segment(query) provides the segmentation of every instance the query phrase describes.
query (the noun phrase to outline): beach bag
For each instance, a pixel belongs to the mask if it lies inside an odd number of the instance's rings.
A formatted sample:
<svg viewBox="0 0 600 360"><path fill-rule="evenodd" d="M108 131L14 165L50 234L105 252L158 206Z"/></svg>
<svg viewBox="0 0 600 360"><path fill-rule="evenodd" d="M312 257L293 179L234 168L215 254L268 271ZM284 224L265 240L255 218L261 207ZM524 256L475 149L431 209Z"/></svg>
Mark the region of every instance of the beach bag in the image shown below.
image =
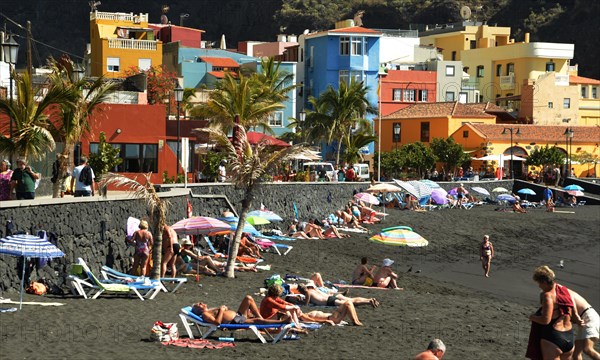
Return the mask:
<svg viewBox="0 0 600 360"><path fill-rule="evenodd" d="M150 338L152 341L163 342L167 342L179 339L179 335L176 323L164 323L160 321L156 321L151 330Z"/></svg>
<svg viewBox="0 0 600 360"><path fill-rule="evenodd" d="M265 287L268 288L271 286L276 284L281 286L283 285L283 281L280 276L279 274L274 274L276 275L273 275L269 278L265 279L264 284L265 282Z"/></svg>
<svg viewBox="0 0 600 360"><path fill-rule="evenodd" d="M30 286L26 289L26 292L30 294L40 295L44 295L47 291L47 287L43 284L39 282L31 282Z"/></svg>

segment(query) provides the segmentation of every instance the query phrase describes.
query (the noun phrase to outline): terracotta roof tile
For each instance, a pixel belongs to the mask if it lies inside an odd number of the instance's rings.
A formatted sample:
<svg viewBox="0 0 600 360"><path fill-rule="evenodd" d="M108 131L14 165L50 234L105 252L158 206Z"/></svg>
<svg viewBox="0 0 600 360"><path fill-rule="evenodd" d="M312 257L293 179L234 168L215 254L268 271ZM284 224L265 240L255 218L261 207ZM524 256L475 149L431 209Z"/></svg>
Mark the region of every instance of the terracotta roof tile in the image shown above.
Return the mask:
<svg viewBox="0 0 600 360"><path fill-rule="evenodd" d="M593 79L584 77L576 76L571 75L570 77L569 75L569 82L572 84L581 84L598 85L600 84L600 80Z"/></svg>
<svg viewBox="0 0 600 360"><path fill-rule="evenodd" d="M359 33L378 34L382 34L381 32L371 29L366 28L359 26L355 26L353 27L339 28L337 29L329 30L330 33Z"/></svg>
<svg viewBox="0 0 600 360"><path fill-rule="evenodd" d="M209 74L219 79L220 79L224 78L226 73L227 73L234 77L235 78L237 78L237 74L234 72L216 71L211 71L207 73Z"/></svg>
<svg viewBox="0 0 600 360"><path fill-rule="evenodd" d="M438 102L436 103L416 103L383 117L385 119L421 118L427 118L451 116L457 118L495 118L494 115L487 114L484 110L486 104L464 104L457 102Z"/></svg>
<svg viewBox="0 0 600 360"><path fill-rule="evenodd" d="M534 142L543 142L563 144L566 140L564 133L567 127L554 125L513 125L509 126L502 124L489 124L471 123L466 125L468 125L491 141L498 140L510 141L510 132L502 134L504 128L513 127L513 141L526 141L527 143ZM570 126L573 130L573 143L596 143L600 141L600 127L596 126ZM520 129L520 134L516 135L516 129Z"/></svg>
<svg viewBox="0 0 600 360"><path fill-rule="evenodd" d="M210 63L212 66L217 67L221 67L238 68L239 64L234 60L230 58L210 57L200 57L200 58L203 62Z"/></svg>

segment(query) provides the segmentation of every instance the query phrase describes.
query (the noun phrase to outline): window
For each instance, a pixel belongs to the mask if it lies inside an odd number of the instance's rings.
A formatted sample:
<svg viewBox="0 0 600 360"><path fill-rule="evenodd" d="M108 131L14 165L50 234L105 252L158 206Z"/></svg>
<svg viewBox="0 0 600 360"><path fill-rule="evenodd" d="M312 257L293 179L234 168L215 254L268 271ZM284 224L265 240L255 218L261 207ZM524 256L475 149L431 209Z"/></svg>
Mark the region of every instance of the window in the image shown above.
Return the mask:
<svg viewBox="0 0 600 360"><path fill-rule="evenodd" d="M401 89L393 89L393 101L401 101L401 93L402 93Z"/></svg>
<svg viewBox="0 0 600 360"><path fill-rule="evenodd" d="M150 69L152 66L152 60L150 59L138 59L138 66L140 70L144 71Z"/></svg>
<svg viewBox="0 0 600 360"><path fill-rule="evenodd" d="M597 99L598 98L597 91L597 87L592 87L591 94L593 99Z"/></svg>
<svg viewBox="0 0 600 360"><path fill-rule="evenodd" d="M312 68L314 63L313 58L314 60L314 46L312 46L311 45L310 50L309 67Z"/></svg>
<svg viewBox="0 0 600 360"><path fill-rule="evenodd" d="M116 58L108 57L107 60L107 72L119 72L120 70L120 58Z"/></svg>
<svg viewBox="0 0 600 360"><path fill-rule="evenodd" d="M555 63L551 61L546 63L546 72L551 72L555 71Z"/></svg>
<svg viewBox="0 0 600 360"><path fill-rule="evenodd" d="M497 65L496 66L496 76L501 76L502 74L502 66L503 65L499 64Z"/></svg>
<svg viewBox="0 0 600 360"><path fill-rule="evenodd" d="M350 74L350 81L355 81L353 82L358 83L362 81L362 72L360 71L351 71Z"/></svg>
<svg viewBox="0 0 600 360"><path fill-rule="evenodd" d="M553 102L548 102L548 108L551 109L553 108Z"/></svg>
<svg viewBox="0 0 600 360"><path fill-rule="evenodd" d="M475 40L471 40L470 43L470 49L476 49L477 47L477 41Z"/></svg>
<svg viewBox="0 0 600 360"><path fill-rule="evenodd" d="M483 65L479 65L478 67L477 65L477 77L480 78L484 77L484 67Z"/></svg>
<svg viewBox="0 0 600 360"><path fill-rule="evenodd" d="M446 69L445 72L446 76L454 76L455 74L455 67L451 65L446 65Z"/></svg>
<svg viewBox="0 0 600 360"><path fill-rule="evenodd" d="M463 67L463 72L468 74L469 72L469 67Z"/></svg>
<svg viewBox="0 0 600 360"><path fill-rule="evenodd" d="M114 169L110 169L119 172L145 173L158 171L158 145L152 144L120 144L111 144L112 147L120 150L119 155L118 156L124 161ZM90 146L90 153L98 153L98 143L92 143ZM176 142L173 142L175 147L176 150Z"/></svg>
<svg viewBox="0 0 600 360"><path fill-rule="evenodd" d="M455 101L455 93L451 91L447 91L445 95L445 99L447 102L451 102Z"/></svg>
<svg viewBox="0 0 600 360"><path fill-rule="evenodd" d="M340 37L340 55L349 55L350 37Z"/></svg>
<svg viewBox="0 0 600 360"><path fill-rule="evenodd" d="M570 98L564 98L563 101L563 108L566 109L570 109Z"/></svg>
<svg viewBox="0 0 600 360"><path fill-rule="evenodd" d="M362 55L363 53L363 38L359 37L353 37L351 40L352 47L351 51L351 55Z"/></svg>
<svg viewBox="0 0 600 360"><path fill-rule="evenodd" d="M456 61L456 57L457 53L456 51L452 51L451 58L452 61Z"/></svg>
<svg viewBox="0 0 600 360"><path fill-rule="evenodd" d="M587 87L583 85L581 87L581 98L587 98Z"/></svg>
<svg viewBox="0 0 600 360"><path fill-rule="evenodd" d="M415 90L411 89L405 89L403 93L403 101L406 102L414 102L415 100Z"/></svg>
<svg viewBox="0 0 600 360"><path fill-rule="evenodd" d="M430 123L428 122L422 122L421 125L421 137L420 141L424 143L429 142L430 136Z"/></svg>
<svg viewBox="0 0 600 360"><path fill-rule="evenodd" d="M419 101L422 102L427 102L428 100L428 90L419 90Z"/></svg>
<svg viewBox="0 0 600 360"><path fill-rule="evenodd" d="M468 94L465 92L460 92L459 95L459 102L465 104L468 102Z"/></svg>
<svg viewBox="0 0 600 360"><path fill-rule="evenodd" d="M341 83L343 82L347 84L349 79L349 71L347 70L340 70L339 73L339 82Z"/></svg>
<svg viewBox="0 0 600 360"><path fill-rule="evenodd" d="M464 131L463 132L463 138L468 138L469 136L469 132L470 131L466 130Z"/></svg>
<svg viewBox="0 0 600 360"><path fill-rule="evenodd" d="M275 111L274 113L270 114L268 119L269 121L269 125L272 127L282 127L283 125L283 112L281 111Z"/></svg>
<svg viewBox="0 0 600 360"><path fill-rule="evenodd" d="M509 63L508 62L506 70L507 68L506 74L507 76L513 74L514 74L514 63Z"/></svg>

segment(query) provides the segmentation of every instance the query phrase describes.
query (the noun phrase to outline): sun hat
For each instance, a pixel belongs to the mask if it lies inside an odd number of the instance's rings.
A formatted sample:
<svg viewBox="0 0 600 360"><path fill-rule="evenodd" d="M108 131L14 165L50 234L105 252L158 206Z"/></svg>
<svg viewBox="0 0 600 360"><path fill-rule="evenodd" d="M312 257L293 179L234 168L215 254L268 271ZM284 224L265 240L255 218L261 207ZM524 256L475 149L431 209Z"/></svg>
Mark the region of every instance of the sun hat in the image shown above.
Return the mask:
<svg viewBox="0 0 600 360"><path fill-rule="evenodd" d="M394 261L388 258L387 258L383 260L383 265L384 267L388 266L387 267L391 266L394 262Z"/></svg>
<svg viewBox="0 0 600 360"><path fill-rule="evenodd" d="M190 239L189 236L186 236L182 239L181 244L184 245L193 245L193 244Z"/></svg>

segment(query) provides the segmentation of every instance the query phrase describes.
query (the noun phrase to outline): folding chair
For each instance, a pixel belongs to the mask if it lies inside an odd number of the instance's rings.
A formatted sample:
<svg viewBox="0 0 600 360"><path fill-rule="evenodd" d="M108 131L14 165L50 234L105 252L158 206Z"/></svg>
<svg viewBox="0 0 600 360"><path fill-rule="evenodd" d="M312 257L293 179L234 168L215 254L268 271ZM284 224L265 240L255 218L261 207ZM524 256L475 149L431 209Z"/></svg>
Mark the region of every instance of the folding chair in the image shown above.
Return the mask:
<svg viewBox="0 0 600 360"><path fill-rule="evenodd" d="M144 277L139 277L132 275L119 272L107 266L103 266L101 269L101 273L104 279L108 280L124 282L131 282L144 283L147 279ZM175 284L174 288L171 292L176 292L183 284L187 282L187 278L166 278L160 278L160 282L162 286L162 290L165 292L168 292L167 288L165 287L163 283L167 282Z"/></svg>

